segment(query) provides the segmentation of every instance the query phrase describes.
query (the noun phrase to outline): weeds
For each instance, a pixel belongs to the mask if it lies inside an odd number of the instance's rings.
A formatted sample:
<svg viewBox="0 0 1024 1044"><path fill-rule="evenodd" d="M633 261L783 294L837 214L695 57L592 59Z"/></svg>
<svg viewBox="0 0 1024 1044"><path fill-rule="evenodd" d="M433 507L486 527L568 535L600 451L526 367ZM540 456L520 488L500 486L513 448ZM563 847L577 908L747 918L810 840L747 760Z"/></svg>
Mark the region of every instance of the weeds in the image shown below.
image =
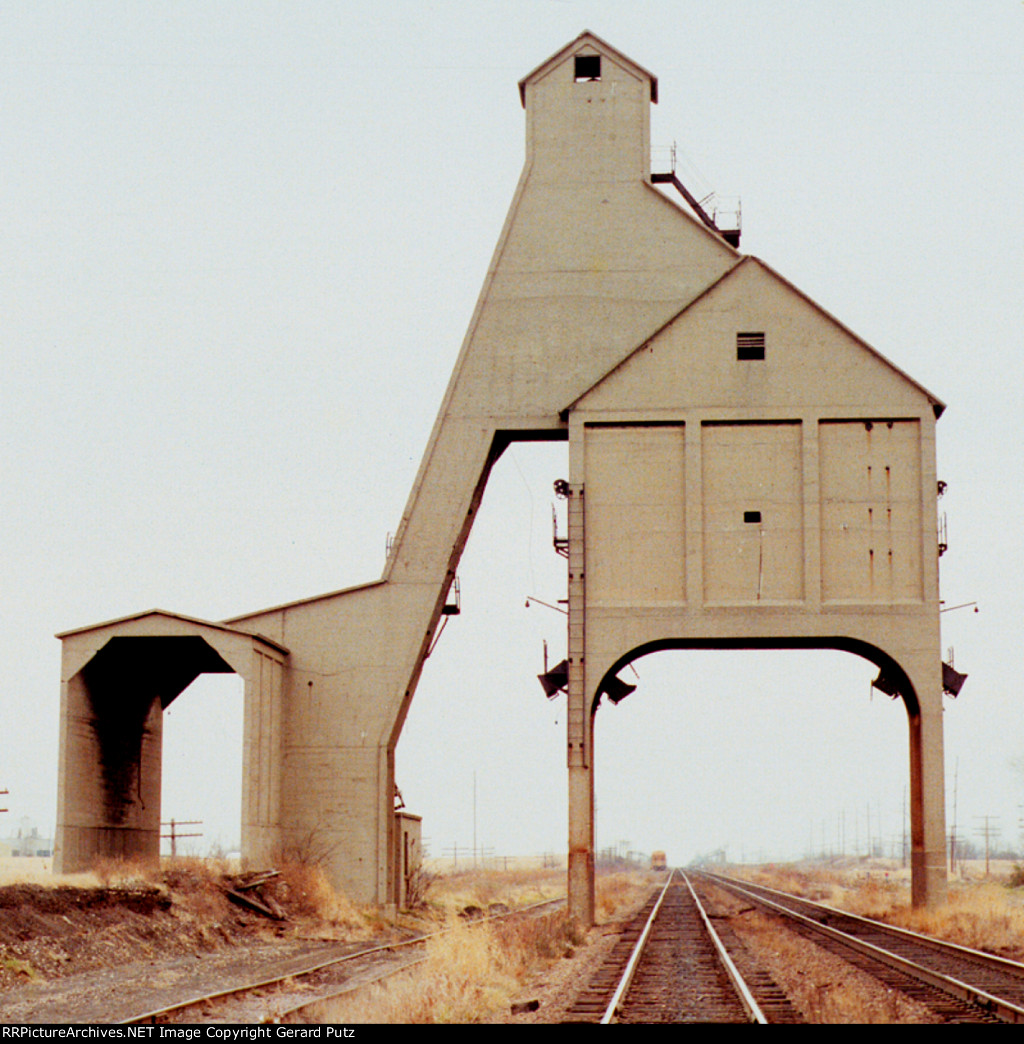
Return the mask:
<svg viewBox="0 0 1024 1044"><path fill-rule="evenodd" d="M405 899L407 908L411 910L418 910L424 908L428 905L428 897L431 889L438 876L420 867L407 878L406 885L406 895Z"/></svg>
<svg viewBox="0 0 1024 1044"><path fill-rule="evenodd" d="M474 870L431 877L426 909L440 924L466 908L476 907L483 911L499 905L512 909L564 895L565 889L565 871L539 869L517 870Z"/></svg>
<svg viewBox="0 0 1024 1044"><path fill-rule="evenodd" d="M323 1005L317 1016L324 1022L418 1024L483 1022L508 1009L512 999L533 974L570 951L580 938L568 921L564 910L538 917L469 923L457 917L450 919L444 932L428 940L426 960L415 968L342 1000Z"/></svg>
<svg viewBox="0 0 1024 1044"><path fill-rule="evenodd" d="M31 982L36 983L43 981L42 977L31 964L27 961L15 958L5 957L1 963L4 970L19 976L23 976Z"/></svg>
<svg viewBox="0 0 1024 1044"><path fill-rule="evenodd" d="M275 863L303 865L313 867L327 865L338 848L338 843L325 825L325 819L321 814L314 824L297 828L291 831L287 840L277 847L272 855Z"/></svg>
<svg viewBox="0 0 1024 1044"><path fill-rule="evenodd" d="M603 923L620 918L625 912L630 911L651 891L651 880L648 876L629 872L617 872L597 876L595 882L595 918L598 923Z"/></svg>
<svg viewBox="0 0 1024 1044"><path fill-rule="evenodd" d="M370 923L366 913L333 887L321 866L298 862L285 862L280 868L280 875L274 886L276 896L292 916L320 922L335 929L346 929L348 937L357 938L370 933Z"/></svg>
<svg viewBox="0 0 1024 1044"><path fill-rule="evenodd" d="M565 894L565 870L478 871L437 877L432 883L432 909L446 929L429 941L426 960L413 969L322 1007L317 1016L324 1022L421 1024L426 1023L475 1023L492 1021L507 1011L513 998L544 969L571 955L586 941L587 933L570 920L565 909L524 918L470 920L460 915L470 908L481 911L507 906L511 909ZM650 890L651 880L644 874L614 873L597 877L595 898L599 919L609 921L633 911Z"/></svg>
<svg viewBox="0 0 1024 1044"><path fill-rule="evenodd" d="M1024 958L1024 907L1013 892L1014 870L1008 874L1004 884L994 880L950 882L945 905L934 909L912 908L905 878L892 869L863 867L847 870L782 867L742 868L741 872L747 879L818 900L855 914L879 920L958 944L1019 960Z"/></svg>
<svg viewBox="0 0 1024 1044"><path fill-rule="evenodd" d="M128 888L154 885L160 878L160 866L153 862L119 858L101 858L93 864L92 870L101 887L108 888Z"/></svg>
<svg viewBox="0 0 1024 1044"><path fill-rule="evenodd" d="M1003 886L990 882L956 886L949 888L948 903L936 910L914 909L904 906L894 908L884 919L910 929L973 948L1021 960L1024 955L1024 908L1011 902L1011 896Z"/></svg>

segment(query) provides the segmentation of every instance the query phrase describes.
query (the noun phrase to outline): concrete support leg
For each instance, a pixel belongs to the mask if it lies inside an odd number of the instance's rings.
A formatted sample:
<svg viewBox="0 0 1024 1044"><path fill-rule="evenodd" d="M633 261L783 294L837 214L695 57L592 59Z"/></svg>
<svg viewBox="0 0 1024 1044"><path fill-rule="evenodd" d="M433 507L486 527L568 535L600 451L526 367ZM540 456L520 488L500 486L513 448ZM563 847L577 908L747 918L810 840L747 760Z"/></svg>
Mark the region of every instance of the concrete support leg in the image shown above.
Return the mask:
<svg viewBox="0 0 1024 1044"><path fill-rule="evenodd" d="M910 738L911 893L913 907L936 907L945 903L947 895L947 881L945 847L944 763L941 706L940 701L939 706L910 715Z"/></svg>
<svg viewBox="0 0 1024 1044"><path fill-rule="evenodd" d="M355 902L373 904L386 908L393 903L388 886L390 867L389 844L393 846L394 792L393 758L388 746L330 746L326 744L287 750L283 769L289 781L282 812L287 826L281 831L284 854L293 859L320 865L334 885Z"/></svg>
<svg viewBox="0 0 1024 1044"><path fill-rule="evenodd" d="M377 862L378 866L377 893L386 897L385 914L392 920L396 918L400 907L401 881L397 859L398 851L398 838L396 832L395 807L395 763L394 748L382 746L377 748L378 799Z"/></svg>
<svg viewBox="0 0 1024 1044"><path fill-rule="evenodd" d="M593 926L595 917L594 856L594 844L593 772L591 765L569 765L569 842L567 892L570 919L585 927Z"/></svg>
<svg viewBox="0 0 1024 1044"><path fill-rule="evenodd" d="M62 702L61 766L54 860L55 873L70 873L88 869L101 858L155 862L159 859L162 725L162 709L158 698L128 686L122 691L110 691L99 686L93 692L81 671L63 685Z"/></svg>

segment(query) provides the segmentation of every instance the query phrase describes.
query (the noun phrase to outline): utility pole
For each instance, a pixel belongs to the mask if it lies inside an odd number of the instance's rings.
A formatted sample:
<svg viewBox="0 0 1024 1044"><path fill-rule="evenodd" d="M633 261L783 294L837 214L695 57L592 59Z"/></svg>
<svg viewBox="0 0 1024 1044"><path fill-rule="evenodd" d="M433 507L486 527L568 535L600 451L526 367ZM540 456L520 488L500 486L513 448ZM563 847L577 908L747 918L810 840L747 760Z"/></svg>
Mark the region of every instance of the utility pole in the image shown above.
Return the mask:
<svg viewBox="0 0 1024 1044"><path fill-rule="evenodd" d="M990 821L998 817L986 815L977 817L984 821L984 825L981 829L985 840L985 875L988 879L990 870L990 844L992 833L998 833L998 829L990 827Z"/></svg>
<svg viewBox="0 0 1024 1044"><path fill-rule="evenodd" d="M459 847L456 841L452 848L444 850L444 854L450 853L453 860L453 872L457 870L458 862L457 864Z"/></svg>
<svg viewBox="0 0 1024 1044"><path fill-rule="evenodd" d="M902 825L901 867L905 868L907 863L907 853L908 849L907 838L907 788L904 784L903 792Z"/></svg>
<svg viewBox="0 0 1024 1044"><path fill-rule="evenodd" d="M173 818L167 823L162 823L161 826L170 826L170 833L161 836L165 839L170 839L171 843L171 854L172 858L176 856L176 846L178 838L193 837L201 837L203 832L189 833L181 833L177 828L183 826L202 825L202 821L177 821Z"/></svg>

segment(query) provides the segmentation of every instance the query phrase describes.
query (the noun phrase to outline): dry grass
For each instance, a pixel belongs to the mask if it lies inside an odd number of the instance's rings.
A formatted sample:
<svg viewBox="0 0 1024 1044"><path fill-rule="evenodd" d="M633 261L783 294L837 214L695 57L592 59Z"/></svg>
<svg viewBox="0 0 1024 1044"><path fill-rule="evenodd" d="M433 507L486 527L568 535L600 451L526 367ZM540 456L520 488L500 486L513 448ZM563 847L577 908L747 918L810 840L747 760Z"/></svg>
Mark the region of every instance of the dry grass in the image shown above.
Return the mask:
<svg viewBox="0 0 1024 1044"><path fill-rule="evenodd" d="M524 870L481 870L434 876L427 891L426 910L438 924L446 923L453 915L470 911L475 913L502 912L503 908L514 910L531 904L566 896L566 871L560 868L546 869L537 868ZM597 874L595 882L595 914L599 924L621 917L623 913L639 903L649 893L657 878L646 871Z"/></svg>
<svg viewBox="0 0 1024 1044"><path fill-rule="evenodd" d="M437 1023L479 1023L495 1021L508 1013L510 1004L543 970L564 956L572 956L587 936L570 923L565 909L527 918L475 920L461 916L467 909L484 912L497 906L513 909L565 894L565 869L539 870L483 871L438 876L432 883L427 903L434 916L443 919L444 931L429 941L426 960L411 970L321 1007L317 1016L323 1022L414 1024ZM648 873L599 875L596 884L596 903L599 921L611 921L632 912L651 890L653 879Z"/></svg>
<svg viewBox="0 0 1024 1044"><path fill-rule="evenodd" d="M121 889L139 887L152 887L158 885L163 879L162 868L159 864L132 860L106 858L97 861L93 866L92 874L101 887ZM166 864L167 869L180 874L184 867L192 866L192 861L182 859Z"/></svg>
<svg viewBox="0 0 1024 1044"><path fill-rule="evenodd" d="M855 896L855 901L867 911L863 914L955 943L1019 960L1024 959L1024 906L1002 886L991 882L950 886L948 901L943 907L933 910L914 910L904 901L887 907L874 895L866 902Z"/></svg>
<svg viewBox="0 0 1024 1044"><path fill-rule="evenodd" d="M618 872L607 874L599 874L595 881L595 918L598 924L604 924L622 917L642 902L650 892L656 881L655 877L645 872Z"/></svg>
<svg viewBox="0 0 1024 1044"><path fill-rule="evenodd" d="M862 916L866 916L961 945L1024 961L1024 899L1019 892L996 880L969 880L949 883L947 904L934 910L911 908L907 876L887 867L860 867L855 870L803 867L744 868L743 876L750 880L805 896Z"/></svg>
<svg viewBox="0 0 1024 1044"><path fill-rule="evenodd" d="M513 998L539 969L551 963L579 941L563 911L526 919L472 922L455 916L443 932L428 940L426 960L414 968L344 998L322 1005L316 1015L319 1021L335 1023L381 1023L398 1024L483 1023L508 1010Z"/></svg>
<svg viewBox="0 0 1024 1044"><path fill-rule="evenodd" d="M444 923L453 916L468 909L485 912L494 907L513 909L563 896L565 892L565 870L536 868L530 869L493 870L473 870L447 874L434 874L425 890L425 913L439 923Z"/></svg>
<svg viewBox="0 0 1024 1044"><path fill-rule="evenodd" d="M31 884L47 887L65 886L80 887L96 887L99 883L96 875L91 872L57 876L51 872L52 861L48 858L38 857L0 857L0 886L16 884Z"/></svg>
<svg viewBox="0 0 1024 1044"><path fill-rule="evenodd" d="M325 930L335 933L341 932L342 937L354 939L368 937L377 926L375 917L368 911L357 906L332 886L322 868L289 861L280 867L280 878L273 884L276 897L287 907L290 916L319 923L322 936Z"/></svg>

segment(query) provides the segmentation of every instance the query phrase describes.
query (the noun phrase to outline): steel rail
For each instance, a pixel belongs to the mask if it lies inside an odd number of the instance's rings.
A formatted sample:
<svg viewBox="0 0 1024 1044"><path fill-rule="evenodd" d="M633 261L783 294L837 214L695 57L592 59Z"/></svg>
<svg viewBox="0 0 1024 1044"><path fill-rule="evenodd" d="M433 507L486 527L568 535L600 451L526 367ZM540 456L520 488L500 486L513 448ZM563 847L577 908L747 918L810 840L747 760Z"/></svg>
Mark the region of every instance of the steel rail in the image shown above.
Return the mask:
<svg viewBox="0 0 1024 1044"><path fill-rule="evenodd" d="M673 870L669 875L627 962L625 969L617 987L600 1021L602 1025L611 1023L621 1005L623 999L631 984L654 922L659 912L669 886L672 882L676 871Z"/></svg>
<svg viewBox="0 0 1024 1044"><path fill-rule="evenodd" d="M395 967L385 969L373 977L352 983L348 983L336 990L302 1002L290 1008L277 1012L272 1022L278 1024L284 1023L301 1012L365 988L400 974L426 962L428 958L424 956L406 962ZM504 914L482 919L478 923L494 920L499 920L554 904L564 902L563 899L545 901ZM451 929L445 929L422 937L423 941L443 934Z"/></svg>
<svg viewBox="0 0 1024 1044"><path fill-rule="evenodd" d="M271 1024L283 1024L303 1011L334 1000L392 977L426 962L428 958L424 956L407 962L396 967L386 969L371 978L348 984L332 992L323 994L314 999L306 1000L297 1005L277 1012L271 1020Z"/></svg>
<svg viewBox="0 0 1024 1044"><path fill-rule="evenodd" d="M444 934L452 929L444 928L434 932L426 933L404 940L379 945L318 962L306 967L255 981L232 986L224 989L196 995L144 1013L132 1015L113 1023L119 1025L133 1025L146 1022L153 1023L158 1018L200 1004L246 993L278 984L288 979L302 978L327 968L385 952L425 943L430 939ZM472 924L480 924L536 911L543 907L565 903L565 898L546 900L500 914L481 918ZM422 961L417 960L405 963L370 980L356 984L352 988L358 988L406 969ZM326 999L348 991L343 989L319 999ZM300 1008L316 1002L311 1000Z"/></svg>
<svg viewBox="0 0 1024 1044"><path fill-rule="evenodd" d="M781 915L831 939L963 1001L977 1006L1010 1023L1024 1023L1024 1008L954 977L940 973L883 948L805 916L737 883L732 879L712 874L704 874L710 879ZM874 929L889 932L890 926L828 907L773 889L765 889L775 894L799 901L834 914L841 914L870 925ZM898 928L890 933L896 935L909 935L941 951L947 945L937 940ZM973 957L990 958L981 951L969 951ZM949 948L963 951L967 949L949 943ZM1001 958L994 958L993 963L1006 961Z"/></svg>
<svg viewBox="0 0 1024 1044"><path fill-rule="evenodd" d="M299 978L310 975L325 968L371 956L378 953L424 943L436 932L389 944L384 944L314 964L299 970L229 987L221 990L193 995L169 1005L119 1020L117 1024L126 1025L155 1021L158 1017L203 1003L246 993L278 984L289 978Z"/></svg>
<svg viewBox="0 0 1024 1044"><path fill-rule="evenodd" d="M938 949L961 955L1024 977L1024 965L1019 962L960 944L930 936L899 926L877 921L848 911L776 889L766 885L752 885L748 882L722 874L700 871L704 876L733 884L738 887L750 886L786 899L793 900L830 914L837 914L871 928L918 943L931 948Z"/></svg>
<svg viewBox="0 0 1024 1044"><path fill-rule="evenodd" d="M767 1020L731 958L686 875L673 869L661 891L642 932L635 945L615 991L600 1021L602 1025L611 1024L622 1006L636 973L668 889L677 873L685 884L694 903L704 929L714 948L715 954L722 965L737 996L750 1021L759 1024L767 1024Z"/></svg>
<svg viewBox="0 0 1024 1044"><path fill-rule="evenodd" d="M721 962L751 1022L764 1025L769 1024L747 984L736 967L710 920L687 875L683 872L681 875L695 903L699 914Z"/></svg>

